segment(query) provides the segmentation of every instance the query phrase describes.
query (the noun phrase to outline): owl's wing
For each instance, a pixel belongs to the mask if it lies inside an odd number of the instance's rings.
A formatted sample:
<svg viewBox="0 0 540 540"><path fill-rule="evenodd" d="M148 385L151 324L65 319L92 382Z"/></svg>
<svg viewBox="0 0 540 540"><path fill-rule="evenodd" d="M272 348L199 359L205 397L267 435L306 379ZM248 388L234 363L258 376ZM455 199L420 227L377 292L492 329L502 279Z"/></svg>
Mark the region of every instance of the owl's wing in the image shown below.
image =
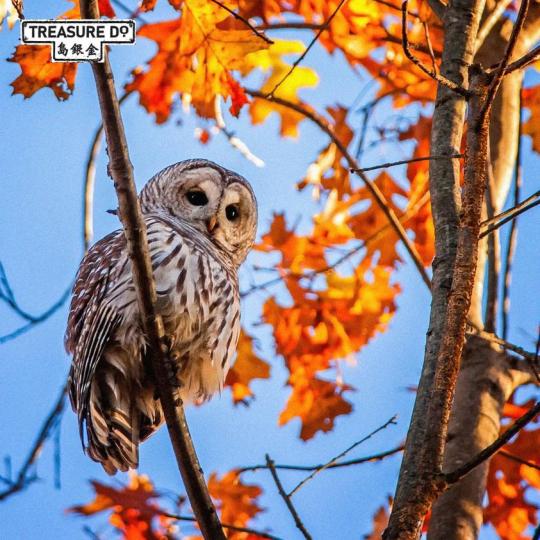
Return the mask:
<svg viewBox="0 0 540 540"><path fill-rule="evenodd" d="M72 406L78 413L81 430L88 402L88 394L97 365L109 340L115 329L121 322L122 316L115 307L102 301L115 278L122 270L119 266L121 254L125 247L125 238L122 231L115 231L96 243L89 251L81 263L74 287L65 339L66 350L74 355L69 376L69 393Z"/></svg>

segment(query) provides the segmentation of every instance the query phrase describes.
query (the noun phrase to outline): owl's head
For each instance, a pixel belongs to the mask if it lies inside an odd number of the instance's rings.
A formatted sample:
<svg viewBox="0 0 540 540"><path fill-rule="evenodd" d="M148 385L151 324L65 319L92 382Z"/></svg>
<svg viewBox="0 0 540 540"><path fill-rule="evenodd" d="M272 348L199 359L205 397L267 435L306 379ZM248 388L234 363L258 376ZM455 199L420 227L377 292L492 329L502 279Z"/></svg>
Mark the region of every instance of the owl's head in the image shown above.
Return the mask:
<svg viewBox="0 0 540 540"><path fill-rule="evenodd" d="M229 254L234 265L240 265L245 259L254 242L257 228L257 202L251 186L243 177L208 160L197 159L180 162L164 169L154 176L144 187L139 196L143 213L165 213L186 221Z"/></svg>

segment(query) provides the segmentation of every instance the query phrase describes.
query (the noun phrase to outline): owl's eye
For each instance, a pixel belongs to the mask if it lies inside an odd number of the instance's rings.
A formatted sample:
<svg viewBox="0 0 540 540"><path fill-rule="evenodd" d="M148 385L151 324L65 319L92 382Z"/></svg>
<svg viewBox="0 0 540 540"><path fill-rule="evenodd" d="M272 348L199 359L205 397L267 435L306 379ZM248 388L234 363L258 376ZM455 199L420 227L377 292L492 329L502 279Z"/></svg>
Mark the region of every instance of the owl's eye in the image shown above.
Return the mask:
<svg viewBox="0 0 540 540"><path fill-rule="evenodd" d="M194 191L196 190L187 192L186 197L191 204L195 206L203 206L207 204L208 203L208 199L206 195L203 191Z"/></svg>
<svg viewBox="0 0 540 540"><path fill-rule="evenodd" d="M234 221L238 218L240 214L239 209L237 205L231 204L226 207L226 216L229 221Z"/></svg>

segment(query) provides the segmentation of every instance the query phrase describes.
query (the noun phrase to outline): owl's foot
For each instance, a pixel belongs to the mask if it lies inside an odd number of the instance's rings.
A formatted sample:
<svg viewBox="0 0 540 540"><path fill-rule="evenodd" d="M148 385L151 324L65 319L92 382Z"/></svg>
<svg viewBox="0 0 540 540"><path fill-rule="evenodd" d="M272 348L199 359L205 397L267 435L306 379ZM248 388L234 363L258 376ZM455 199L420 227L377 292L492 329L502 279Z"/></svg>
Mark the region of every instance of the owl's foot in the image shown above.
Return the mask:
<svg viewBox="0 0 540 540"><path fill-rule="evenodd" d="M168 381L170 385L173 390L181 388L183 385L180 379L179 374L180 369L181 365L181 361L180 357L177 352L171 351L166 358L166 368Z"/></svg>

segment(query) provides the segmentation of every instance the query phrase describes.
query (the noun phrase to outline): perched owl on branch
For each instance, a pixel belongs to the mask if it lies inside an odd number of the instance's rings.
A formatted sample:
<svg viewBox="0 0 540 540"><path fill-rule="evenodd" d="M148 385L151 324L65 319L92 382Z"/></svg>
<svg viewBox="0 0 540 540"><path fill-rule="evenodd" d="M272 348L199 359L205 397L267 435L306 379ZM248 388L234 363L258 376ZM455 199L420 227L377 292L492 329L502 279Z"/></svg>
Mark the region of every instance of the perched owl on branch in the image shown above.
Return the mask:
<svg viewBox="0 0 540 540"><path fill-rule="evenodd" d="M170 340L176 394L186 403L204 401L221 389L236 348L240 330L240 309L237 271L254 242L257 224L257 204L252 188L243 177L212 162L204 160L189 160L167 167L152 178L141 191L139 198L147 230L148 241L157 293L157 307ZM77 412L82 442L88 455L100 463L109 474L138 466L138 445L152 434L164 421L148 358L123 230L117 230L102 239L91 248L81 263L73 291L65 341L67 351L73 355L69 379L69 393L73 409Z"/></svg>

